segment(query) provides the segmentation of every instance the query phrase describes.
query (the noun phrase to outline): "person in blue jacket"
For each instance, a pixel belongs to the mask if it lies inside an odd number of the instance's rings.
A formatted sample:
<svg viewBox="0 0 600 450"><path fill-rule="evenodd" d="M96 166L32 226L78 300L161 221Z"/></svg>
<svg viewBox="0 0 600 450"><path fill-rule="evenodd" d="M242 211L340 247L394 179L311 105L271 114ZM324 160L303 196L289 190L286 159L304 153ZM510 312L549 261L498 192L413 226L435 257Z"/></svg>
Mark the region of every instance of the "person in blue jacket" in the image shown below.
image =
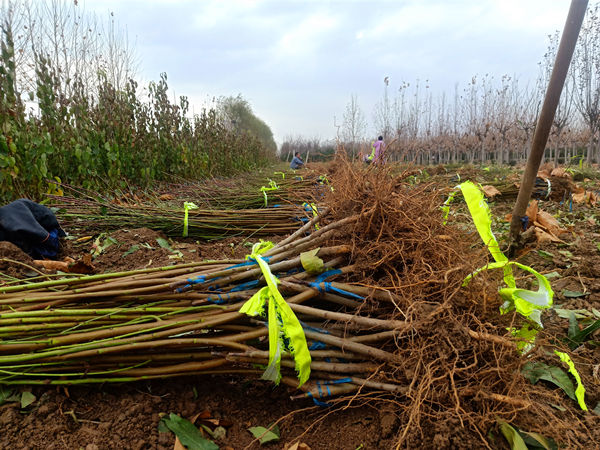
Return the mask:
<svg viewBox="0 0 600 450"><path fill-rule="evenodd" d="M300 157L300 152L296 152L290 164L290 168L294 170L302 168L304 166L304 162L303 161Z"/></svg>

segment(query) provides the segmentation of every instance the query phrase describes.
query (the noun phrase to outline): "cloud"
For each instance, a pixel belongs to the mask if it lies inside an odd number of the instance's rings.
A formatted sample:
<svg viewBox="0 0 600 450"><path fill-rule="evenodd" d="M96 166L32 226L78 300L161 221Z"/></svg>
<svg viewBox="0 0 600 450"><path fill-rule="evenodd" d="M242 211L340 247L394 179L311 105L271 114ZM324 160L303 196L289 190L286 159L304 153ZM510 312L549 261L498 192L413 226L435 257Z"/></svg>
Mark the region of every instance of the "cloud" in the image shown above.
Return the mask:
<svg viewBox="0 0 600 450"><path fill-rule="evenodd" d="M130 37L135 37L142 60L141 75L146 79L156 79L163 70L169 74L169 84L177 94L188 94L194 102L214 96L241 94L249 100L258 114L271 125L278 140L290 133L334 137L333 115L341 116L351 93L357 93L367 118L383 93L383 77L390 76L389 92L394 94L402 82L429 79L432 91L452 94L455 84L465 85L472 75L490 73L498 78L503 74L514 74L526 81L537 76L537 66L546 48L546 36L562 28L569 6L569 1L520 0L456 0L451 2L439 0L346 1L204 0L106 0L102 2L88 2L85 7L103 13L113 9L117 21L127 25Z"/></svg>

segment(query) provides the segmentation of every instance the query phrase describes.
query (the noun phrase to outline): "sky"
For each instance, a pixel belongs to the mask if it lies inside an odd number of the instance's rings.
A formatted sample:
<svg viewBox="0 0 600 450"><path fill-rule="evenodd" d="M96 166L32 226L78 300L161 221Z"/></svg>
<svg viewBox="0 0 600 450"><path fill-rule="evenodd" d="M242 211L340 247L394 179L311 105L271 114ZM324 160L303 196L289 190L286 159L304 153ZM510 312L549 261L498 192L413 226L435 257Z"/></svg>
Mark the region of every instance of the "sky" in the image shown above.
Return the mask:
<svg viewBox="0 0 600 450"><path fill-rule="evenodd" d="M427 81L432 92L453 94L455 85L465 86L474 75L488 74L498 79L505 74L517 77L520 82L534 81L539 71L538 65L547 47L549 35L563 28L570 4L569 0L376 0L367 1L263 0L86 0L85 9L104 17L111 11L119 25L126 28L140 58L138 74L143 81L158 80L161 72L167 72L169 86L175 96L186 95L196 113L214 97L241 95L250 102L255 113L270 126L279 145L286 137L300 135L308 138L333 139L337 133L334 121L339 125L351 95L355 95L373 134L373 112L384 91L384 78L389 77L388 93L393 96L403 82Z"/></svg>

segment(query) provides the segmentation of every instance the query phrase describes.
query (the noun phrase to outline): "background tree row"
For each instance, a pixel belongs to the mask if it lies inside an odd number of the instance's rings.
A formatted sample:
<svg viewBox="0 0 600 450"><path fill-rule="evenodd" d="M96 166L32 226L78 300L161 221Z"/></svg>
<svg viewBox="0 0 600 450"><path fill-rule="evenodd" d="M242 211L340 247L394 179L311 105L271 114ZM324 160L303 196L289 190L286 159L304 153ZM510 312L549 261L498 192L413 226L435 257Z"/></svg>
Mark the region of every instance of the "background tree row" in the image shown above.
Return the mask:
<svg viewBox="0 0 600 450"><path fill-rule="evenodd" d="M6 201L22 195L37 199L52 186L49 182L57 177L65 182L89 188L102 188L147 185L155 180L226 175L268 164L275 156L275 145L269 127L253 114L251 107L241 96L221 99L214 109L206 109L190 118L188 99L183 96L176 100L169 94L166 73L142 90L135 78L136 56L124 33L116 27L113 16L105 23L81 10L77 3L60 0L12 0L3 2L0 11L0 200ZM236 107L237 126L232 126L232 113L226 106Z"/></svg>

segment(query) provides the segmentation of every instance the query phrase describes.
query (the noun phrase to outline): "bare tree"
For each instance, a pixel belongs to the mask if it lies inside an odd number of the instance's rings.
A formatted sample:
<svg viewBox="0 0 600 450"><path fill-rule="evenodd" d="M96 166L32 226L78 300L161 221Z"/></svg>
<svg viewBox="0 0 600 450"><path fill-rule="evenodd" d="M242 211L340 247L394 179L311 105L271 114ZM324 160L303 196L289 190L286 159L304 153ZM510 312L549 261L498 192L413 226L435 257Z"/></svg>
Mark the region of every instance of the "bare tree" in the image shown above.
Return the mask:
<svg viewBox="0 0 600 450"><path fill-rule="evenodd" d="M575 51L574 62L574 75L577 87L574 98L576 107L580 113L589 131L589 137L587 155L587 162L598 162L598 135L600 128L600 4L597 4L589 10L585 21L580 31L578 44Z"/></svg>
<svg viewBox="0 0 600 450"><path fill-rule="evenodd" d="M360 142L364 139L367 127L367 123L363 113L359 105L357 96L356 94L352 94L344 112L342 126L342 137L347 146L350 151L352 156L356 155Z"/></svg>
<svg viewBox="0 0 600 450"><path fill-rule="evenodd" d="M37 61L42 59L57 72L60 95L67 97L71 96L78 81L88 93L95 94L99 80L99 75L118 90L124 89L129 79L135 76L138 60L134 47L128 40L126 30L117 26L112 12L107 23L99 20L95 14L87 12L77 0L3 0L0 11L3 17L9 18L14 35L18 84L22 92L35 92Z"/></svg>
<svg viewBox="0 0 600 450"><path fill-rule="evenodd" d="M387 140L392 134L392 106L390 101L388 92L389 82L389 77L384 77L384 92L381 101L376 104L374 109L373 118L374 124L378 133L382 135Z"/></svg>

